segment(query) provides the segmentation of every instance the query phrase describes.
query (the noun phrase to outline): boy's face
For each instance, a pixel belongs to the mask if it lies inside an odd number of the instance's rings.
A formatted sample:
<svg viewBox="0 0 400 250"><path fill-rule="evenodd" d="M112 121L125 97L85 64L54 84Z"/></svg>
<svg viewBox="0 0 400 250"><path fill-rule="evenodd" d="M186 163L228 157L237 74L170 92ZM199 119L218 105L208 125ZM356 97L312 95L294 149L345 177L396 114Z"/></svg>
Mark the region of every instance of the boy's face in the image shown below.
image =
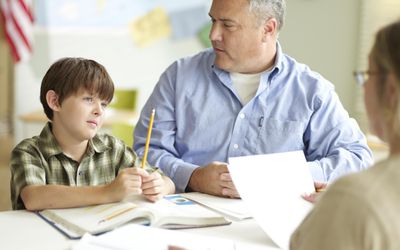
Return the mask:
<svg viewBox="0 0 400 250"><path fill-rule="evenodd" d="M97 96L92 94L85 90L81 90L76 94L74 94L64 99L58 110L54 112L54 116L53 121L54 127L57 127L57 131L79 142L93 138L102 125L103 122L105 109L108 104L108 102L104 100L100 100Z"/></svg>

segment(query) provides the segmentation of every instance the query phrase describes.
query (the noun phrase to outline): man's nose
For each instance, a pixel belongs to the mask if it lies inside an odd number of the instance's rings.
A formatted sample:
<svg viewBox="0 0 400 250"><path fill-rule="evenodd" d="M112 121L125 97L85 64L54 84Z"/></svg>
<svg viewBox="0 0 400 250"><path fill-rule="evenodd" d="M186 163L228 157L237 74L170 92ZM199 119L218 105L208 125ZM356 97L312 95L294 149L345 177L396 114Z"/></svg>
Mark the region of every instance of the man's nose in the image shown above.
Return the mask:
<svg viewBox="0 0 400 250"><path fill-rule="evenodd" d="M209 38L212 41L219 41L223 40L220 38L222 38L220 30L219 24L215 22L216 23L213 23L210 31Z"/></svg>

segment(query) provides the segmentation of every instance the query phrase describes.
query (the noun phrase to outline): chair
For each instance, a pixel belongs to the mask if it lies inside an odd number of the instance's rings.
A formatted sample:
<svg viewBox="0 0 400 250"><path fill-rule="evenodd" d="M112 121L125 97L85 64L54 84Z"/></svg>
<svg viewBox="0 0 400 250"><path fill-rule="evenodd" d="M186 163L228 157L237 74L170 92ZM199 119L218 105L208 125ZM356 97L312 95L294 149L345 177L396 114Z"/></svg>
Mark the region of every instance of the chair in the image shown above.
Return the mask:
<svg viewBox="0 0 400 250"><path fill-rule="evenodd" d="M114 92L114 96L113 100L110 104L109 107L112 109L124 110L135 111L136 107L137 99L137 89L116 89ZM127 145L131 147L133 146L133 136L134 126L129 124L123 123L116 123L111 126L111 134L121 140Z"/></svg>

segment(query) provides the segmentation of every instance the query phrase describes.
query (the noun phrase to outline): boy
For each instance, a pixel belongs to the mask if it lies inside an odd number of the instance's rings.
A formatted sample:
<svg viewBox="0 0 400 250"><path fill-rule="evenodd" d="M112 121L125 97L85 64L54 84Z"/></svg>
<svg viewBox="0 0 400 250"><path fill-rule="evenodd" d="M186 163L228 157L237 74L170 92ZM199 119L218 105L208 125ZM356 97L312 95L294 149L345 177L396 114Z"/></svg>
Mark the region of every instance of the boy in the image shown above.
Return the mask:
<svg viewBox="0 0 400 250"><path fill-rule="evenodd" d="M63 58L53 64L47 72L42 81L40 98L44 111L51 122L47 123L39 136L24 140L13 149L11 159L11 197L13 209L40 210L50 208L62 208L83 206L120 201L129 195L142 193L147 199L154 201L166 194L175 193L175 186L168 177L161 175L158 170L147 165L146 170L139 168L140 161L135 153L121 141L107 134L97 134L104 118L104 112L108 104L112 99L114 91L113 82L103 66L94 61L80 58Z"/></svg>

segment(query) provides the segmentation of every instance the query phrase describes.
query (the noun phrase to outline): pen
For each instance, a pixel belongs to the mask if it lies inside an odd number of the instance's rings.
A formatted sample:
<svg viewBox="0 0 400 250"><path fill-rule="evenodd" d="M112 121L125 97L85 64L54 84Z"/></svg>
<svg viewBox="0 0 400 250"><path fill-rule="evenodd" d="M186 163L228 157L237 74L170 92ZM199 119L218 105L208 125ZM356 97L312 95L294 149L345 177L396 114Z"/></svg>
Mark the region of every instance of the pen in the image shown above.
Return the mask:
<svg viewBox="0 0 400 250"><path fill-rule="evenodd" d="M98 224L108 221L118 216L134 209L136 207L127 207L129 208L124 208L115 212L108 216L98 222Z"/></svg>
<svg viewBox="0 0 400 250"><path fill-rule="evenodd" d="M318 193L323 192L327 189L325 188L316 188L316 192Z"/></svg>
<svg viewBox="0 0 400 250"><path fill-rule="evenodd" d="M147 136L146 140L145 149L142 161L142 163L141 167L144 168L147 159L148 151L150 140L152 129L155 113L155 109L152 109L152 112L150 117L150 121L149 123Z"/></svg>

